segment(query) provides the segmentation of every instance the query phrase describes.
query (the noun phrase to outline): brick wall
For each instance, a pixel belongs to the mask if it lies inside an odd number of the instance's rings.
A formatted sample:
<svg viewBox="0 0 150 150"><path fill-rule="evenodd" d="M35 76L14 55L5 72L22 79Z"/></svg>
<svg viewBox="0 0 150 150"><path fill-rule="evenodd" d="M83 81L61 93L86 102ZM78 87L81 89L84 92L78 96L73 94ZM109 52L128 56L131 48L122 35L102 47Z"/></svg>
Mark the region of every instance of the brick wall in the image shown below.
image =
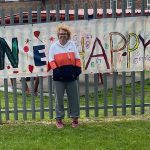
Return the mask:
<svg viewBox="0 0 150 150"><path fill-rule="evenodd" d="M44 5L43 7L40 0L34 0L34 1L14 2L0 2L0 9L4 8L3 9L5 10L6 14L9 14L10 13L10 9L12 8L14 12L15 13L19 12L19 9L20 7L24 9L24 11L27 11L29 8L30 6L33 10L37 10L37 7L40 6L41 6L41 8L45 9ZM60 7L61 9L65 9L65 4L68 3L69 3L69 7L70 9L74 9L74 4L75 0L45 0L45 5L49 5L51 9L56 9L56 3L57 5L59 1L61 3ZM93 4L94 0L76 0L78 3L78 7L80 8L84 8L84 3L88 3L88 8L93 8L94 5ZM135 0L135 3L136 9L140 9L141 7L141 0ZM118 9L122 8L122 0L118 0L117 3L117 7ZM102 8L102 6L103 0L96 0L98 5L98 8ZM110 8L110 0L105 0L106 4L106 7L109 8Z"/></svg>
<svg viewBox="0 0 150 150"><path fill-rule="evenodd" d="M48 3L52 5L56 4L58 1L61 1L62 3L61 8L64 9L66 1L69 3L71 8L73 8L74 4L74 2L75 0L48 0L47 4ZM93 8L94 4L93 6L94 0L77 0L79 8L83 8L84 4L84 3L88 3L88 7L91 8ZM141 0L135 0L135 3L136 9L140 9L141 7ZM117 8L120 9L122 8L122 0L117 0ZM102 8L103 0L96 0L98 5L98 8ZM106 4L106 6L109 10L110 6L110 0L105 0Z"/></svg>
<svg viewBox="0 0 150 150"><path fill-rule="evenodd" d="M136 9L140 9L141 7L141 0L135 0ZM117 8L120 9L122 8L122 0L117 0ZM99 7L102 7L103 0L96 0L98 4ZM106 4L106 6L109 10L110 6L110 0L105 0ZM126 0L126 1L127 1L128 0Z"/></svg>
<svg viewBox="0 0 150 150"><path fill-rule="evenodd" d="M13 9L13 10L14 13L18 13L19 12L19 8L21 8L25 11L28 11L29 8L32 8L32 10L37 10L37 7L40 6L41 6L41 2L39 1L33 1L27 2L28 1L24 2L6 2L0 3L0 9L3 9L6 15L10 14L11 9Z"/></svg>

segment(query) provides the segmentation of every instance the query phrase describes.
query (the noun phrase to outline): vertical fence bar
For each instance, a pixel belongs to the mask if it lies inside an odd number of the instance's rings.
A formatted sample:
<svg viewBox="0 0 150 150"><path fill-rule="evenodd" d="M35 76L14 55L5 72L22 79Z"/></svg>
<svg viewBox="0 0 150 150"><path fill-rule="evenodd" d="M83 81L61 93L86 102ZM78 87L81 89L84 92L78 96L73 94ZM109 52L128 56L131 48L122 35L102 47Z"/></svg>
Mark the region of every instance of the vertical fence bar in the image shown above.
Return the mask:
<svg viewBox="0 0 150 150"><path fill-rule="evenodd" d="M19 10L19 24L23 24L23 11L21 7Z"/></svg>
<svg viewBox="0 0 150 150"><path fill-rule="evenodd" d="M12 7L10 10L10 25L14 25L14 13Z"/></svg>
<svg viewBox="0 0 150 150"><path fill-rule="evenodd" d="M85 74L85 113L88 118L89 116L89 74ZM84 20L88 20L88 7L86 2L84 5Z"/></svg>
<svg viewBox="0 0 150 150"><path fill-rule="evenodd" d="M94 87L95 99L94 97L95 101L95 117L98 117L99 113L98 106L99 108L98 94L98 85L99 81L98 83L99 73L96 74L94 74ZM97 4L96 0L94 2L94 16L93 14L94 19L97 19Z"/></svg>
<svg viewBox="0 0 150 150"><path fill-rule="evenodd" d="M35 108L35 102L34 89L34 77L30 77L30 85L31 99L31 107L32 115L32 119L36 119Z"/></svg>
<svg viewBox="0 0 150 150"><path fill-rule="evenodd" d="M26 103L26 91L25 93L26 89L26 80L23 76L21 79L22 91L22 99L23 113L23 120L27 120L27 116Z"/></svg>
<svg viewBox="0 0 150 150"><path fill-rule="evenodd" d="M135 72L131 72L131 114L134 115L135 115Z"/></svg>
<svg viewBox="0 0 150 150"><path fill-rule="evenodd" d="M107 94L108 93L107 86L107 73L104 73L103 76L103 94L104 108L104 116L108 116L108 111L107 107L108 103Z"/></svg>
<svg viewBox="0 0 150 150"><path fill-rule="evenodd" d="M116 2L118 1L112 1L112 17L115 18L116 16Z"/></svg>
<svg viewBox="0 0 150 150"><path fill-rule="evenodd" d="M74 20L78 20L78 1L77 0L75 0L75 2L74 2ZM80 81L79 81L80 78L77 78L78 79L78 85L80 84ZM78 86L78 91L80 91L80 86ZM79 95L79 100L80 100L80 95ZM80 105L80 102L79 102ZM80 93L79 93L80 94Z"/></svg>
<svg viewBox="0 0 150 150"><path fill-rule="evenodd" d="M145 113L145 109L144 111L145 107L144 104L145 102L144 97L145 99L144 94L145 89L144 91L145 87L145 71L141 71L141 83L140 81L141 85L141 114L144 114ZM146 2L147 1L143 0L141 2L141 16L144 16L145 14L145 6ZM145 53L144 54L144 59L145 57ZM145 65L142 66L145 67ZM143 51L145 52L145 50Z"/></svg>
<svg viewBox="0 0 150 150"><path fill-rule="evenodd" d="M132 71L131 74L131 114L134 115L135 115L135 71ZM131 11L132 13L131 14L133 18L135 15L135 0L132 0L132 7Z"/></svg>
<svg viewBox="0 0 150 150"><path fill-rule="evenodd" d="M122 115L126 115L126 72L122 72ZM126 15L126 0L122 0L122 17L125 17Z"/></svg>
<svg viewBox="0 0 150 150"><path fill-rule="evenodd" d="M40 96L40 119L44 119L44 104L43 91L43 78L41 75L39 78L39 82Z"/></svg>
<svg viewBox="0 0 150 150"><path fill-rule="evenodd" d="M56 22L59 21L60 21L60 20L59 7L59 3L57 3L56 6Z"/></svg>
<svg viewBox="0 0 150 150"><path fill-rule="evenodd" d="M14 119L17 120L18 120L18 108L17 95L17 88L16 84L17 86L16 82L16 78L13 78L13 94L14 108Z"/></svg>
<svg viewBox="0 0 150 150"><path fill-rule="evenodd" d="M112 88L113 92L112 90L113 94L112 96L114 97L112 97L113 105L113 115L116 116L117 114L117 82L116 84L117 80L117 72L113 72L113 90Z"/></svg>
<svg viewBox="0 0 150 150"><path fill-rule="evenodd" d="M86 3L84 3L84 20L88 20L88 4Z"/></svg>
<svg viewBox="0 0 150 150"><path fill-rule="evenodd" d="M141 3L141 16L144 16L145 14L145 8L146 0L142 0Z"/></svg>
<svg viewBox="0 0 150 150"><path fill-rule="evenodd" d="M5 26L5 13L4 9L1 9L1 25L4 26Z"/></svg>
<svg viewBox="0 0 150 150"><path fill-rule="evenodd" d="M94 13L93 18L96 19L97 19L97 1L95 0L94 3Z"/></svg>
<svg viewBox="0 0 150 150"><path fill-rule="evenodd" d="M69 21L69 5L67 4L65 4L65 21Z"/></svg>
<svg viewBox="0 0 150 150"><path fill-rule="evenodd" d="M126 15L126 9L127 5L126 2L127 4L126 0L122 0L122 17L125 17Z"/></svg>
<svg viewBox="0 0 150 150"><path fill-rule="evenodd" d="M48 76L48 82L49 96L49 113L50 119L53 119L53 100L52 91L53 93L52 86L52 76Z"/></svg>
<svg viewBox="0 0 150 150"><path fill-rule="evenodd" d="M5 110L6 120L9 120L10 119L9 114L9 104L8 91L8 79L4 79L4 90L5 104Z"/></svg>
<svg viewBox="0 0 150 150"><path fill-rule="evenodd" d="M69 5L67 4L65 4L65 21L69 21ZM67 116L69 117L70 112L69 111L69 104L67 102Z"/></svg>
<svg viewBox="0 0 150 150"><path fill-rule="evenodd" d="M27 116L26 103L26 80L23 76L21 79L22 93L22 108L23 116L23 120L27 120ZM19 24L23 24L23 11L21 7L19 10Z"/></svg>
<svg viewBox="0 0 150 150"><path fill-rule="evenodd" d="M31 100L31 105L32 119L36 119L35 106L35 102L34 89L34 77L30 77L30 86ZM29 8L28 13L28 23L30 24L34 23L32 21L32 8Z"/></svg>
<svg viewBox="0 0 150 150"><path fill-rule="evenodd" d="M60 21L60 17L59 8L60 7L59 2L56 6L56 21Z"/></svg>
<svg viewBox="0 0 150 150"><path fill-rule="evenodd" d="M39 78L39 82L40 96L40 119L44 119L44 103L43 90L43 77L41 76L39 77L35 77L38 78ZM41 23L41 7L38 7L37 10L37 23Z"/></svg>
<svg viewBox="0 0 150 150"><path fill-rule="evenodd" d="M107 94L108 93L107 88L107 73L104 73L103 76L103 95L104 109L104 116L108 116L108 111L107 107L108 103ZM103 1L103 18L106 18L107 14L106 9L106 1Z"/></svg>
<svg viewBox="0 0 150 150"><path fill-rule="evenodd" d="M122 72L122 115L126 115L126 72Z"/></svg>
<svg viewBox="0 0 150 150"><path fill-rule="evenodd" d="M52 83L52 76L48 76L48 87L49 101L49 118L52 119L53 119L53 99L52 92L53 94ZM47 6L46 7L46 14L47 18L46 16L46 22L50 22L50 9L49 5Z"/></svg>
<svg viewBox="0 0 150 150"><path fill-rule="evenodd" d="M103 9L103 18L106 18L107 14L106 3L106 1L103 1L103 5L102 3L103 7L102 5Z"/></svg>
<svg viewBox="0 0 150 150"><path fill-rule="evenodd" d="M131 15L134 16L135 16L135 0L132 0L132 4Z"/></svg>
<svg viewBox="0 0 150 150"><path fill-rule="evenodd" d="M38 7L37 10L37 23L41 23L41 7Z"/></svg>
<svg viewBox="0 0 150 150"><path fill-rule="evenodd" d="M98 74L94 74L94 98L95 102L94 100L95 104L94 102L95 112L95 117L98 117L99 113L98 108L99 105L98 100L98 82L99 84L98 79Z"/></svg>
<svg viewBox="0 0 150 150"><path fill-rule="evenodd" d="M13 90L13 95L14 109L14 119L17 120L18 120L18 108L17 95L17 89L16 82L16 78L12 78L12 82L13 86L12 84ZM10 25L14 25L14 13L12 8L11 7L10 16Z"/></svg>
<svg viewBox="0 0 150 150"><path fill-rule="evenodd" d="M74 16L75 14L74 19L77 20L78 20L78 5L77 1L75 1L74 6Z"/></svg>
<svg viewBox="0 0 150 150"><path fill-rule="evenodd" d="M141 114L144 114L145 110L144 112L144 101L145 103L144 98L144 93L145 89L144 91L145 86L144 88L145 82L144 83L145 79L145 72L143 71L141 71L141 83L140 81L141 85Z"/></svg>
<svg viewBox="0 0 150 150"><path fill-rule="evenodd" d="M35 101L34 88L34 77L30 77L30 87L31 101L31 105L32 119L36 119L36 114L35 109L36 111L35 105ZM34 23L31 21L33 20L32 15L32 8L29 8L29 12L27 13L29 13L28 18L28 23L30 24Z"/></svg>
<svg viewBox="0 0 150 150"><path fill-rule="evenodd" d="M117 114L117 77L118 73L117 72L113 72L113 98L112 96L113 100L113 115L116 116ZM116 16L116 1L112 1L112 17L115 18Z"/></svg>
<svg viewBox="0 0 150 150"><path fill-rule="evenodd" d="M85 76L85 109L86 117L89 117L89 76L87 73Z"/></svg>
<svg viewBox="0 0 150 150"><path fill-rule="evenodd" d="M46 5L46 22L50 22L50 6L48 5Z"/></svg>
<svg viewBox="0 0 150 150"><path fill-rule="evenodd" d="M32 24L32 8L29 8L28 13L28 23L31 24Z"/></svg>

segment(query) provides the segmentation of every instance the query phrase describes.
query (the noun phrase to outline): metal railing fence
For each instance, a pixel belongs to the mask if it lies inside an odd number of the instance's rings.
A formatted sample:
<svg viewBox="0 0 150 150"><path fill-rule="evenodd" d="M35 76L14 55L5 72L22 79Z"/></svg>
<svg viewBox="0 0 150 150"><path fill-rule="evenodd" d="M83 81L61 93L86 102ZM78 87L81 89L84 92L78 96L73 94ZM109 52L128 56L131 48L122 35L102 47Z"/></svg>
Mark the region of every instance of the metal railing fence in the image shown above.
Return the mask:
<svg viewBox="0 0 150 150"><path fill-rule="evenodd" d="M80 106L81 116L88 117L114 116L121 115L125 115L146 114L150 114L150 94L146 95L147 99L145 99L145 86L148 86L150 76L149 72L142 71L140 72L131 72L131 74L124 72L120 74L116 72L109 74L105 73L103 74L100 82L100 74L88 75L82 75L82 82L79 77L80 102ZM12 79L12 92L13 93L9 92L10 84L10 79L1 79L1 87L2 91L0 93L0 122L4 122L10 120L19 120L52 119L55 117L54 108L54 100L52 78L51 76L46 77L48 78L39 77L39 92L38 96L35 96L34 91L34 78L32 77L30 78L29 85L31 90L31 94L26 94L26 79L21 77L21 81L17 79ZM19 22L15 24L15 18L13 14L13 10L11 10L10 15L10 24L6 25L15 25L27 23L32 25L33 21L32 8L28 9L28 18L23 17L24 14L22 9L20 9L19 14ZM51 20L50 6L46 6L46 11L45 22L58 21L60 20L60 13L58 5L56 5L56 12L55 19ZM2 10L0 10L1 26L5 26L6 24L5 12ZM141 0L141 16L150 15L150 13L145 13L145 0ZM122 13L120 17L126 17L126 0L122 0ZM74 19L78 20L79 16L78 12L79 6L76 2L74 5ZM65 11L65 21L69 21L70 18L69 13L69 5L66 4ZM84 3L84 19L87 20L89 19L87 3ZM37 10L37 23L43 22L41 19L41 10L40 6ZM108 17L107 12L105 0L102 7L103 9L103 14L102 18ZM113 18L117 17L115 1L112 5L112 16ZM95 0L94 4L94 8L93 19L97 19L97 3ZM132 3L132 9L131 17L136 16L135 9L135 1L133 0ZM127 93L127 88L130 88L131 93ZM44 90L45 86L47 89L46 94ZM109 95L111 92L111 101ZM131 99L127 101L127 97ZM67 111L67 103L65 109ZM24 21L25 18L28 21ZM140 87L137 90L137 86Z"/></svg>

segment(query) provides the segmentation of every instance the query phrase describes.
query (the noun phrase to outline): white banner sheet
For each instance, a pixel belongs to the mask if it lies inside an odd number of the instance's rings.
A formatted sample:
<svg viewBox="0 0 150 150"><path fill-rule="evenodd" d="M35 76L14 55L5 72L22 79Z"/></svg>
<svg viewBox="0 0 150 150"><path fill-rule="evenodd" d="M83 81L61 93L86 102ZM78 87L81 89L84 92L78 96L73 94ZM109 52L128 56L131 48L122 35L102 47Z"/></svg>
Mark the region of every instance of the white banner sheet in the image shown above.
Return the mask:
<svg viewBox="0 0 150 150"><path fill-rule="evenodd" d="M68 25L70 28L72 33L71 38L75 43L79 51L82 64L82 73L85 74L95 73L118 72L126 72L135 71L150 70L150 17L127 17L125 18L110 18L87 20L77 21L57 22L28 25L2 26L0 26L0 78L18 77L37 76L46 76L51 74L51 70L48 64L48 60L49 48L52 43L58 40L56 31L58 26L62 23Z"/></svg>

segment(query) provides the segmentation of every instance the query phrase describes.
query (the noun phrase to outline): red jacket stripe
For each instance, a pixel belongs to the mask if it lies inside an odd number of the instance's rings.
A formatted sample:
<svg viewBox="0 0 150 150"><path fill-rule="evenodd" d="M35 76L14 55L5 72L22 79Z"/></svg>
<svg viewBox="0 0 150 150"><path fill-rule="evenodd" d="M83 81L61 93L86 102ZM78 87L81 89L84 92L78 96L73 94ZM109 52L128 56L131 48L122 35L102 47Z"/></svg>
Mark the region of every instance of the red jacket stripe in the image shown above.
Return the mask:
<svg viewBox="0 0 150 150"><path fill-rule="evenodd" d="M81 63L80 59L76 59L76 61L75 66L80 67L81 67Z"/></svg>
<svg viewBox="0 0 150 150"><path fill-rule="evenodd" d="M58 68L57 67L57 66L55 62L56 61L53 61L49 62L52 69Z"/></svg>

